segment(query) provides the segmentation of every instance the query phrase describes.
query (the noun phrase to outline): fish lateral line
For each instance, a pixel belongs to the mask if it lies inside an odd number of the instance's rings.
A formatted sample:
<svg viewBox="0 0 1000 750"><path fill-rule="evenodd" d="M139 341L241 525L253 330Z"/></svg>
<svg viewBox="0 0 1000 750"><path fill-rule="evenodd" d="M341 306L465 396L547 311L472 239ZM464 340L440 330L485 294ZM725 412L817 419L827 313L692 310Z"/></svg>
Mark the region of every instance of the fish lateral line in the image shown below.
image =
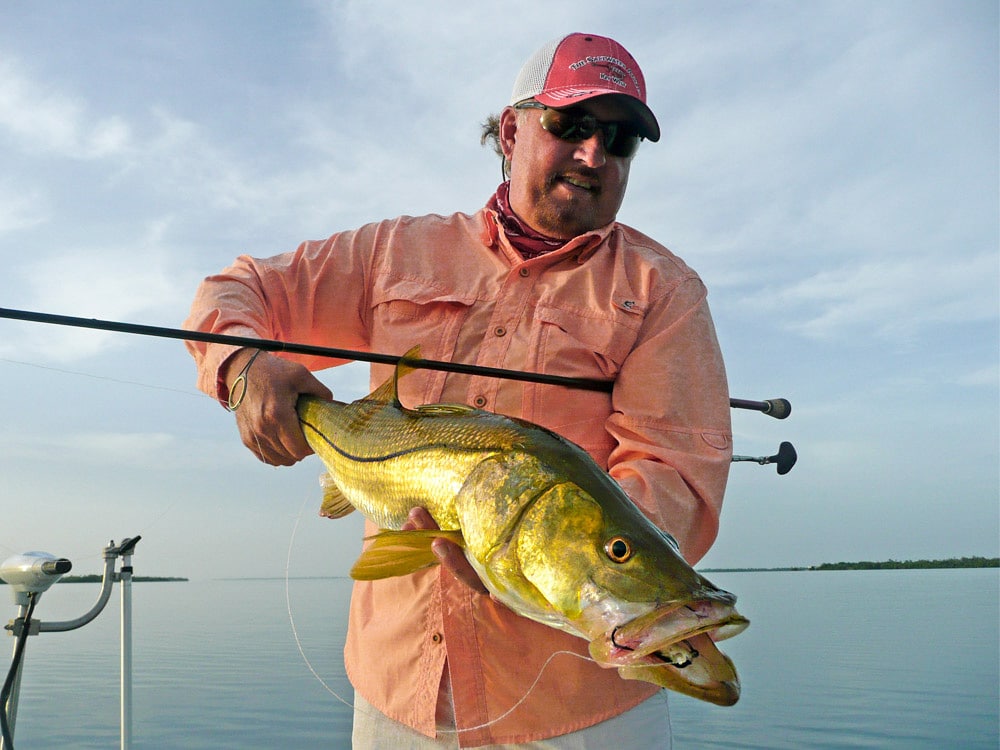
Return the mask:
<svg viewBox="0 0 1000 750"><path fill-rule="evenodd" d="M404 449L376 456L362 456L347 451L334 442L324 433L314 425L304 420L300 420L301 424L311 429L332 449L339 455L349 460L360 463L374 463L391 460L427 450L440 449L447 449L465 453L476 452L480 449L463 448L449 443L431 443Z"/></svg>

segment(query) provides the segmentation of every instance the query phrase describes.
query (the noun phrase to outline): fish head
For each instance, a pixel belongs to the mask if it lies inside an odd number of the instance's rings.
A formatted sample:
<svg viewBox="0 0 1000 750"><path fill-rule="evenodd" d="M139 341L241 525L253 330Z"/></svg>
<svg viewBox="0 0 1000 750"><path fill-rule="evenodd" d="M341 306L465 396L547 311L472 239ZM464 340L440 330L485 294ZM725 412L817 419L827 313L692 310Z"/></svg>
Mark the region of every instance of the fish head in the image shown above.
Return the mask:
<svg viewBox="0 0 1000 750"><path fill-rule="evenodd" d="M735 596L714 586L686 563L673 538L650 522L626 497L598 500L575 483L565 482L546 489L522 514L512 546L522 577L549 610L550 623L590 640L590 654L602 667L617 667L624 678L643 680L722 705L732 705L739 697L739 680L731 661L715 647L715 641L736 635L750 623L735 611Z"/></svg>

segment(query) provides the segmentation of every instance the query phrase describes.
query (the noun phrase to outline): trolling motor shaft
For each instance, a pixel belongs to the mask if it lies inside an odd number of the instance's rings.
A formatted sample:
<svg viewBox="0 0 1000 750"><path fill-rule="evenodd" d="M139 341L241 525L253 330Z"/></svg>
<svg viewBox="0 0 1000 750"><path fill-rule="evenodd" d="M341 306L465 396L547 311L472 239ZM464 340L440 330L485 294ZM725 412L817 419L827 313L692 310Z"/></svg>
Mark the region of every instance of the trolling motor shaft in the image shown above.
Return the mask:
<svg viewBox="0 0 1000 750"><path fill-rule="evenodd" d="M60 632L79 628L95 619L105 608L115 582L122 583L121 620L121 694L120 737L122 750L127 750L131 742L132 707L131 586L132 572L131 557L140 537L125 538L118 546L112 540L104 550L105 564L101 591L95 605L83 615L73 620L52 622L42 622L31 617L40 595L73 567L69 560L41 552L30 552L10 558L0 566L0 577L10 584L19 608L18 617L10 621L4 628L17 639L8 677L4 684L3 695L4 700L0 701L0 723L3 733L0 743L0 750L13 750L13 739L25 647L28 636L46 632ZM123 558L120 573L114 572L117 557Z"/></svg>

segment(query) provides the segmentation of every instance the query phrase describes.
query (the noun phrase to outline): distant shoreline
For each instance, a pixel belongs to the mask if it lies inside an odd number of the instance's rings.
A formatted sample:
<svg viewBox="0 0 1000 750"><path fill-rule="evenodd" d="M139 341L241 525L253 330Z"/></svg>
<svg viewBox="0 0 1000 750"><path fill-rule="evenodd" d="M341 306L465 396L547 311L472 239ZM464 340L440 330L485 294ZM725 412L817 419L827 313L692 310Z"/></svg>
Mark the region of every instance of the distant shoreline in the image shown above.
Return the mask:
<svg viewBox="0 0 1000 750"><path fill-rule="evenodd" d="M1000 558L974 556L972 557L953 558L934 560L910 560L902 561L892 560L876 562L870 561L826 563L805 567L789 567L709 568L699 568L699 572L709 573L718 572L752 572L813 571L872 570L900 570L945 569L1000 568Z"/></svg>
<svg viewBox="0 0 1000 750"><path fill-rule="evenodd" d="M812 566L756 567L714 567L696 569L701 573L751 572L787 572L865 570L910 570L1000 568L1000 557L991 557L973 556L968 557L927 560L909 560L865 561L826 563ZM58 583L101 583L102 576L97 574L63 576ZM131 582L189 582L187 577L133 576ZM284 577L249 577L247 578L224 578L219 580L245 581L256 580L284 580ZM343 576L307 576L293 578L297 580L343 578Z"/></svg>

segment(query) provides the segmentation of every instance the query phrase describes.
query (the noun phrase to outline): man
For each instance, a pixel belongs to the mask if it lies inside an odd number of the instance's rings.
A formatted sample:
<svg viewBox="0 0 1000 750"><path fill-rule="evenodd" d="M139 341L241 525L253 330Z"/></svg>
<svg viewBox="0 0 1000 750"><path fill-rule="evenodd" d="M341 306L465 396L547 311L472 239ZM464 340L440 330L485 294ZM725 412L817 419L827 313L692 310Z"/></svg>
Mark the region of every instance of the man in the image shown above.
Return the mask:
<svg viewBox="0 0 1000 750"><path fill-rule="evenodd" d="M399 382L402 403L461 402L534 421L569 437L604 465L649 518L675 536L692 564L706 552L716 535L731 453L728 389L703 284L694 272L659 243L615 221L640 139L659 140L659 125L647 105L644 78L633 57L613 39L574 33L543 47L522 67L509 105L489 127L510 177L476 215L401 217L301 245L296 251L269 259L240 258L231 268L203 282L186 325L199 330L401 354L419 342L425 358L616 381L611 394L420 370ZM354 747L465 747L552 741L538 747L669 747L669 725L663 693L647 683L627 681L587 660L585 641L519 617L488 596L456 547L437 542L443 566L404 577L355 584L344 660L356 694ZM309 371L337 363L192 342L201 388L224 402L239 398L235 416L244 443L264 462L288 465L310 453L297 422L294 405L299 394L332 395ZM413 509L410 527L434 524L425 510ZM373 387L389 375L388 367L374 366Z"/></svg>

